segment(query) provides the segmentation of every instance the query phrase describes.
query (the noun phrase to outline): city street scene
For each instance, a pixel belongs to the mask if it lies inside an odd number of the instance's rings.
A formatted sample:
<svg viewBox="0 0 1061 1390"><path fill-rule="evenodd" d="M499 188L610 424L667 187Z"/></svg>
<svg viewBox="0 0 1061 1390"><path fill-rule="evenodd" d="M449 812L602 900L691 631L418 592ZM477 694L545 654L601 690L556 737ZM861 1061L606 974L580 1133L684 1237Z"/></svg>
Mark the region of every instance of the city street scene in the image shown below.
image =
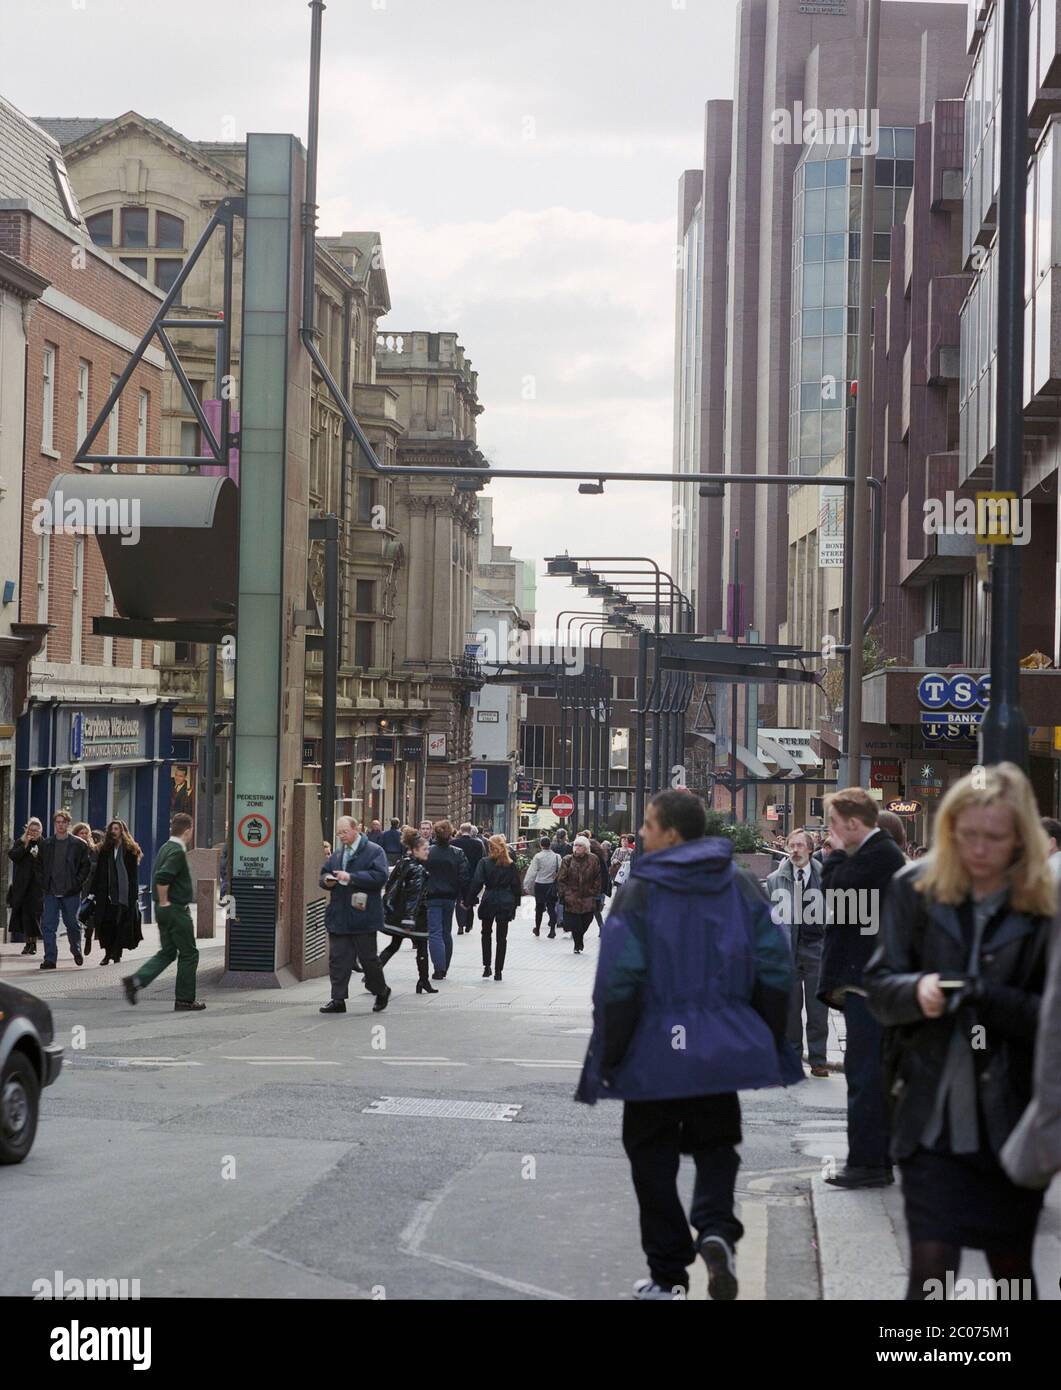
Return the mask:
<svg viewBox="0 0 1061 1390"><path fill-rule="evenodd" d="M811 1338L856 1370L921 1363L1034 1370L1055 1344L1044 1303L1061 1302L1061 311L1061 0L505 0L180 0L40 0L4 8L0 106L0 1264L5 1367L175 1373L193 1366L279 1373L265 1318L287 1300L306 1340L327 1347L338 1301L772 1304L769 1338L740 1306L706 1315L771 1370ZM258 1336L233 1338L233 1299L252 1303Z"/></svg>

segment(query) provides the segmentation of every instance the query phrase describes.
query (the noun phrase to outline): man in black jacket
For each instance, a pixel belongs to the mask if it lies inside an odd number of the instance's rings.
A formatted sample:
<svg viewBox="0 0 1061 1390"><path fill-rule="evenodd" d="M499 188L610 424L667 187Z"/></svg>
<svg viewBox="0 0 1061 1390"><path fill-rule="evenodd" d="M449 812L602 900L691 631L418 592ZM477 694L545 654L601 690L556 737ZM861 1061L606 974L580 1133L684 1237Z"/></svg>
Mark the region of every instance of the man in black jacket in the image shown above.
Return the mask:
<svg viewBox="0 0 1061 1390"><path fill-rule="evenodd" d="M64 809L54 815L54 835L41 842L40 858L43 899L42 934L44 943L44 959L39 969L48 970L57 968L57 931L61 915L76 966L82 966L81 929L77 916L81 893L91 873L92 863L90 852L83 840L70 834L71 817Z"/></svg>
<svg viewBox="0 0 1061 1390"><path fill-rule="evenodd" d="M453 839L452 844L462 850L468 863L469 885L474 878L477 867L485 852L484 841L476 833L476 828L470 823L461 823L459 835ZM454 912L458 927L458 935L471 930L472 922L472 908L462 897L456 901Z"/></svg>
<svg viewBox="0 0 1061 1390"><path fill-rule="evenodd" d="M844 1013L846 1036L844 1068L848 1094L847 1119L848 1153L845 1169L826 1178L829 1183L846 1188L883 1186L892 1183L888 1124L882 1065L883 1030L868 1010L862 973L877 945L884 894L894 874L904 867L906 861L895 841L877 827L878 803L861 787L849 787L827 797L830 852L823 866L822 883L828 916L817 997Z"/></svg>

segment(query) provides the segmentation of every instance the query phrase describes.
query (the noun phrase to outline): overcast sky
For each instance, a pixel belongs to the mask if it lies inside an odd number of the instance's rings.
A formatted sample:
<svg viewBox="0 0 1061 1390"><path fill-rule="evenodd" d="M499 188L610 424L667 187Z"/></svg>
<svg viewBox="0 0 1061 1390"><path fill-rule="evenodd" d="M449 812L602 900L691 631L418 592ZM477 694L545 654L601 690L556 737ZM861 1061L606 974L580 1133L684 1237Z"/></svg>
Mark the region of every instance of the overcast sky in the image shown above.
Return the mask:
<svg viewBox="0 0 1061 1390"><path fill-rule="evenodd" d="M380 230L393 305L387 329L456 330L479 375L479 444L495 466L671 468L674 259L677 185L682 169L699 166L704 102L732 95L735 0L348 0L331 0L324 15L319 191L321 231ZM300 0L2 0L1 91L29 115L112 116L132 107L199 139L243 138L247 131L290 130L305 136L310 10ZM669 485L612 485L603 497L579 497L575 484L514 481L494 484L496 541L534 560L550 552L646 553L669 565ZM559 580L540 582L538 611L546 620L571 602L572 590Z"/></svg>

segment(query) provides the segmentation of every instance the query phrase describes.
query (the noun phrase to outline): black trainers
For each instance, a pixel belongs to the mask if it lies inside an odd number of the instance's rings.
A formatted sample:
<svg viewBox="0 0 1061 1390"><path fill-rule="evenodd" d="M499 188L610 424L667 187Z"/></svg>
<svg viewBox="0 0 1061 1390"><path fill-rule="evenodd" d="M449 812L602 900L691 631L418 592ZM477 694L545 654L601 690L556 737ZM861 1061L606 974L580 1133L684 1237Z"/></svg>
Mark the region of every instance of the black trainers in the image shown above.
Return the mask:
<svg viewBox="0 0 1061 1390"><path fill-rule="evenodd" d="M699 1244L699 1252L707 1267L708 1273L708 1290L710 1298L716 1301L732 1301L737 1298L738 1286L735 1270L735 1253L733 1248L722 1236L710 1235L703 1238Z"/></svg>
<svg viewBox="0 0 1061 1390"><path fill-rule="evenodd" d="M137 1002L137 997L139 989L139 985L135 975L127 977L123 977L122 982L126 997L129 1003L135 1005Z"/></svg>
<svg viewBox="0 0 1061 1390"><path fill-rule="evenodd" d="M174 1011L188 1012L205 1010L206 1004L203 1002L195 1000L191 1001L181 1001L177 1000L174 1005Z"/></svg>
<svg viewBox="0 0 1061 1390"><path fill-rule="evenodd" d="M77 966L83 966L84 960L83 956L80 950L73 951L73 957L74 961Z"/></svg>
<svg viewBox="0 0 1061 1390"><path fill-rule="evenodd" d="M331 1000L329 1003L321 1007L319 1011L323 1014L340 1014L346 1012L346 1003L342 1000Z"/></svg>
<svg viewBox="0 0 1061 1390"><path fill-rule="evenodd" d="M386 1009L392 992L391 988L387 987L384 991L376 997L376 1001L373 1007L373 1012L380 1012Z"/></svg>
<svg viewBox="0 0 1061 1390"><path fill-rule="evenodd" d="M54 961L45 960L40 963L39 970L53 970L57 968L57 963Z"/></svg>

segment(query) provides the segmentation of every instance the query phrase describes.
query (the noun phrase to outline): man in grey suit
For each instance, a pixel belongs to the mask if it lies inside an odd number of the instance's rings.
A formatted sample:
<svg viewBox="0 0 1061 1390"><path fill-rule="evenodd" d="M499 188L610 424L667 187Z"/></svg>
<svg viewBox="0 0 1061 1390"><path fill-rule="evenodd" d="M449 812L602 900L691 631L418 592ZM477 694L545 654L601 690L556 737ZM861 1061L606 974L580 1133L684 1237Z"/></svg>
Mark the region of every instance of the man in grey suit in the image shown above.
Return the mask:
<svg viewBox="0 0 1061 1390"><path fill-rule="evenodd" d="M812 857L813 840L806 830L792 830L786 842L787 858L767 879L767 891L784 923L789 926L795 969L795 980L790 1003L787 1036L801 1058L803 1054L803 1012L806 1007L807 1053L812 1077L827 1077L828 1007L817 996L825 927L825 910L821 887L821 865Z"/></svg>

